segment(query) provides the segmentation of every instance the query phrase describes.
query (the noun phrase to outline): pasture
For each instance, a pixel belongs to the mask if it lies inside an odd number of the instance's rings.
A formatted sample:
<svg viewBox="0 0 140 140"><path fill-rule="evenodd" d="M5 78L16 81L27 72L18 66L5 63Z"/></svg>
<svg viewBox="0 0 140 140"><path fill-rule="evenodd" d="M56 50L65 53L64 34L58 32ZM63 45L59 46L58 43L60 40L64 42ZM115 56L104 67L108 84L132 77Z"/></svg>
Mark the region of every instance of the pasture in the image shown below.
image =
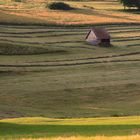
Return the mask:
<svg viewBox="0 0 140 140"><path fill-rule="evenodd" d="M140 74L139 76L140 68L140 24L134 24L130 25L124 24L114 24L110 25L96 25L98 26L106 27L112 36L112 47L109 48L93 46L85 42L85 37L91 26L69 26L65 27L59 26L29 26L7 25L0 25L0 94L0 118L19 117L25 117L32 116L36 117L40 116L52 118L62 118L85 117L112 116L140 115L139 105L140 107L140 87L139 89L140 81Z"/></svg>

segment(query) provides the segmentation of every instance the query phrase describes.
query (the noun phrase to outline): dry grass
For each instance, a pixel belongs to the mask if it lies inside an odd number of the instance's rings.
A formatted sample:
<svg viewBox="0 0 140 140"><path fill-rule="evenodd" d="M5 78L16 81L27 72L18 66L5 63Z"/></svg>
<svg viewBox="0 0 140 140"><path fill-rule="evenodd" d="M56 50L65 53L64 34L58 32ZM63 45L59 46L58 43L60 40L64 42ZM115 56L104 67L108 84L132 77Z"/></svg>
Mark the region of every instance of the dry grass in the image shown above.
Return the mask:
<svg viewBox="0 0 140 140"><path fill-rule="evenodd" d="M93 12L93 15L87 15L80 13L71 13L60 11L46 11L40 10L39 12L34 10L32 11L25 11L25 13L21 12L7 12L13 15L19 16L30 17L38 18L42 20L45 18L45 21L52 22L52 23L65 24L83 24L100 23L110 23L115 22L113 23L122 22L139 22L139 16L131 16L130 19L128 19L122 18L128 15L126 14L121 14L121 15L116 13L112 13L112 17L111 17L107 14L103 15L105 16L100 16L100 14L99 12L96 16ZM120 19L118 22L118 18Z"/></svg>
<svg viewBox="0 0 140 140"><path fill-rule="evenodd" d="M37 138L37 140L140 140L140 135L134 135L132 136L115 136L111 137L103 136L87 137L76 136L68 137L63 137L49 138ZM29 138L29 139L24 138L20 140L36 140L31 138Z"/></svg>
<svg viewBox="0 0 140 140"><path fill-rule="evenodd" d="M28 20L31 21L31 19L36 19L41 20L37 22L49 23L68 24L83 24L102 23L112 23L112 22L116 23L120 23L133 22L138 23L140 22L140 18L139 14L135 14L117 11L122 9L123 7L117 2L111 2L109 3L105 1L101 2L66 2L77 9L69 12L65 11L57 11L49 10L45 8L46 3L42 0L42 1L29 2L25 3L14 3L8 2L4 4L0 5L0 9L4 10L4 13L9 14L13 16L16 16L16 18L21 17L21 16L27 18L27 20L23 20L23 22L28 22ZM11 22L11 18L3 18L2 16L1 20L2 19L1 21L5 21L9 20L9 22ZM1 13L0 16L1 17Z"/></svg>

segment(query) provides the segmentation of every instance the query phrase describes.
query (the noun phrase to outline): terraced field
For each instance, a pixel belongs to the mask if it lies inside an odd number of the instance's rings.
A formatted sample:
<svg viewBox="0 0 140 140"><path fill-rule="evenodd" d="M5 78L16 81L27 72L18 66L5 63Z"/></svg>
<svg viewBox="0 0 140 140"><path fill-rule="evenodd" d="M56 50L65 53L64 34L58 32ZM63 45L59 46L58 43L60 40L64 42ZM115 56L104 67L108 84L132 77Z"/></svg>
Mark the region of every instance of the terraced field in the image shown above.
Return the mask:
<svg viewBox="0 0 140 140"><path fill-rule="evenodd" d="M140 115L139 105L140 107L140 73L140 24L134 24L130 25L124 24L116 25L101 25L107 28L112 37L112 47L106 48L93 46L85 42L85 37L91 27L87 26L69 26L65 27L59 26L28 26L6 25L0 25L0 94L0 117L42 116L53 117L84 117L107 116L138 115Z"/></svg>

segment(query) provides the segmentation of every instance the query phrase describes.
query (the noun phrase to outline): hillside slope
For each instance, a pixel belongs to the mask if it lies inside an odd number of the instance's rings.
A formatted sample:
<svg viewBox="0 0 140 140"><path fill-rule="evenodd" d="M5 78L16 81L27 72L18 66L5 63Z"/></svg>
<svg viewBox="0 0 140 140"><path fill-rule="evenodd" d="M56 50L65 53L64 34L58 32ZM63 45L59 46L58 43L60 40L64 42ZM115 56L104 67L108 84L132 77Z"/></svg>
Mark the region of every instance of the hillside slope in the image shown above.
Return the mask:
<svg viewBox="0 0 140 140"><path fill-rule="evenodd" d="M11 44L11 47L15 45L12 49L12 51L19 46L18 51L16 55L10 54L9 47L5 49L5 54L0 55L0 115L1 118L13 117L30 116L63 117L86 117L109 116L140 115L139 105L140 106L140 62L140 25L107 25L101 26L107 28L112 37L111 42L114 47L106 48L89 45L85 41L85 37L90 27L85 26L81 27L71 27L39 26L25 26L1 25L0 38L0 44L5 43L5 42ZM41 54L34 52L34 55L27 52L29 50L37 50L39 47L42 50L52 50ZM26 52L28 54L21 55L22 48L27 48L22 46L28 46ZM6 56L6 49L9 53ZM0 51L2 51L2 47L0 47Z"/></svg>

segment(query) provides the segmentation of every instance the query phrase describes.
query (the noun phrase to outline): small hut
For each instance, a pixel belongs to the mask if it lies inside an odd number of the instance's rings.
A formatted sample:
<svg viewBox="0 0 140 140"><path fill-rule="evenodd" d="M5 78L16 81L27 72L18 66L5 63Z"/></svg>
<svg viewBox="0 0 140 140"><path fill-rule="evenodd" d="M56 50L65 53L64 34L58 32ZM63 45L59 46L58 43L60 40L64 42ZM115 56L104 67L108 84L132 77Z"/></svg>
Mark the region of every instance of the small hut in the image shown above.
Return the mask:
<svg viewBox="0 0 140 140"><path fill-rule="evenodd" d="M110 46L110 36L106 29L102 28L92 28L89 32L86 37L86 41L90 43L90 44L97 45Z"/></svg>

